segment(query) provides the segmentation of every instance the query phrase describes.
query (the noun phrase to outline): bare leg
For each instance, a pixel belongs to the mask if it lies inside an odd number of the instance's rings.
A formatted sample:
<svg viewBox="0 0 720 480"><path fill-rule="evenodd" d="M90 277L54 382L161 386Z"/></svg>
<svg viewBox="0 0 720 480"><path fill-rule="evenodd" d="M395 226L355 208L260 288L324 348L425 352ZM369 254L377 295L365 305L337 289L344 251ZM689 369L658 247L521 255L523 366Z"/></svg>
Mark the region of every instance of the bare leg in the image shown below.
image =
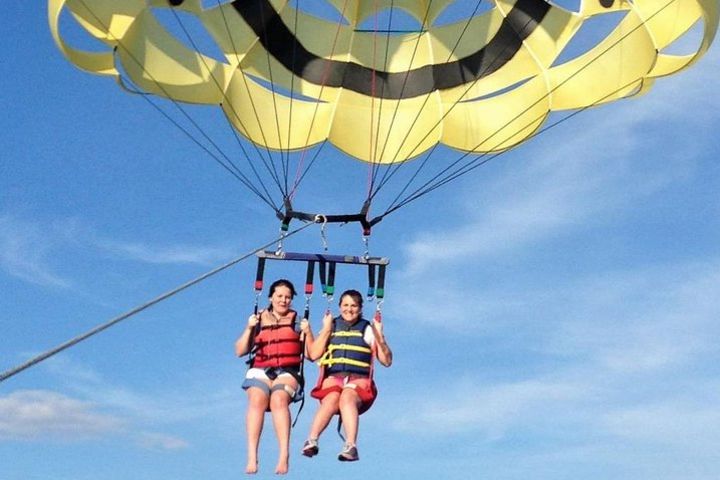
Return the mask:
<svg viewBox="0 0 720 480"><path fill-rule="evenodd" d="M345 387L342 392L339 399L339 408L342 421L346 436L346 442L350 444L355 445L357 441L359 422L359 413L358 409L361 402L360 398L354 390Z"/></svg>
<svg viewBox="0 0 720 480"><path fill-rule="evenodd" d="M258 388L252 387L247 389L248 401L248 407L246 417L247 441L247 459L246 474L255 474L258 470L258 457L257 459L259 441L263 426L265 412L267 408L269 400L265 392Z"/></svg>
<svg viewBox="0 0 720 480"><path fill-rule="evenodd" d="M319 438L322 433L327 427L333 416L339 412L339 403L340 394L337 392L332 392L325 396L322 400L312 422L309 438L315 439Z"/></svg>
<svg viewBox="0 0 720 480"><path fill-rule="evenodd" d="M275 472L277 474L287 474L289 467L289 445L291 418L289 410L290 396L284 391L275 391L271 393L270 406L274 428L278 441L279 450L278 455L278 461Z"/></svg>

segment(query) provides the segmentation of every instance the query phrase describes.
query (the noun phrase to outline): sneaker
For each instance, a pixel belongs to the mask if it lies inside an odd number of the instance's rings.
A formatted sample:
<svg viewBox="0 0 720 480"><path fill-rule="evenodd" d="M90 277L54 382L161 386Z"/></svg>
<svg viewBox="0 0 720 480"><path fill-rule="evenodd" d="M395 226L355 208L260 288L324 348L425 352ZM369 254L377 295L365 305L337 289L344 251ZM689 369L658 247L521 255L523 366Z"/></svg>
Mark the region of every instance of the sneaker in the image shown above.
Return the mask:
<svg viewBox="0 0 720 480"><path fill-rule="evenodd" d="M346 461L350 462L359 460L358 452L356 446L348 443L344 445L343 450L339 453L338 458L339 461Z"/></svg>
<svg viewBox="0 0 720 480"><path fill-rule="evenodd" d="M302 450L302 455L309 457L312 457L318 454L319 452L318 442L317 439L309 439L305 441Z"/></svg>

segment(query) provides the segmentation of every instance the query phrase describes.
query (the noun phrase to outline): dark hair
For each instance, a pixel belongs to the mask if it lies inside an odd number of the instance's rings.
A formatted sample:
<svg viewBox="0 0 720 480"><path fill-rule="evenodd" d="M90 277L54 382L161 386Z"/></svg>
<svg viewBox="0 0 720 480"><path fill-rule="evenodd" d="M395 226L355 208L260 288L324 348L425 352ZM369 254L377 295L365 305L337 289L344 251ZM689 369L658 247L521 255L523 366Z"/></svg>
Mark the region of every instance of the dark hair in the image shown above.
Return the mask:
<svg viewBox="0 0 720 480"><path fill-rule="evenodd" d="M291 293L291 298L294 298L296 296L296 292L293 283L286 279L279 279L274 282L270 285L269 291L268 298L271 298L277 288L283 286L289 289Z"/></svg>
<svg viewBox="0 0 720 480"><path fill-rule="evenodd" d="M340 296L339 305L342 303L342 298L345 296L350 296L358 305L362 310L363 302L363 297L362 295L359 291L352 289L343 292Z"/></svg>

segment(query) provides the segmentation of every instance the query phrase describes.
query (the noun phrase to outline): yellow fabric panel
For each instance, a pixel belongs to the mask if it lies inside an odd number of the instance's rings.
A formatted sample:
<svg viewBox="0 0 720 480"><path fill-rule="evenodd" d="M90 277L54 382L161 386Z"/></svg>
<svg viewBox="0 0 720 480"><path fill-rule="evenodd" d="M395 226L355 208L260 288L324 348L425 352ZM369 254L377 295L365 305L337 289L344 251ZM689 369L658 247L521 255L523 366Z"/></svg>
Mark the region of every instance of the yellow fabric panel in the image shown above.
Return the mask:
<svg viewBox="0 0 720 480"><path fill-rule="evenodd" d="M50 31L56 44L63 54L77 67L92 73L110 76L117 78L119 74L114 65L114 60L112 52L86 52L71 47L65 42L60 34L59 27L59 21L63 8L65 8L66 0L48 0L48 18Z"/></svg>
<svg viewBox="0 0 720 480"><path fill-rule="evenodd" d="M646 29L642 28L642 20L630 11L613 32L588 52L549 71L551 89L553 90L552 105L553 110L575 109L622 98L630 93L639 85L639 81L649 72L655 61L656 54L652 40Z"/></svg>
<svg viewBox="0 0 720 480"><path fill-rule="evenodd" d="M496 8L481 15L474 17L470 22L466 20L438 27L431 27L429 31L431 35L431 44L436 63L444 63L465 57L488 43L496 34L503 20L503 16Z"/></svg>
<svg viewBox="0 0 720 480"><path fill-rule="evenodd" d="M342 151L359 159L379 163L393 163L418 155L431 147L441 139L441 107L438 92L429 93L429 99L424 96L399 101L373 99L345 89L339 96L330 132L329 140Z"/></svg>
<svg viewBox="0 0 720 480"><path fill-rule="evenodd" d="M244 72L280 86L285 89L294 91L306 96L326 101L336 99L338 91L326 86L312 84L292 75L283 65L268 54L264 46L259 42L254 42L249 48L241 63L241 67ZM322 58L326 58L344 62L350 60L350 51L353 38L353 30L344 25L338 29L337 25L303 13L299 11L299 27L296 35L305 48ZM294 10L285 9L284 13L286 25L294 25ZM249 34L255 34L248 28Z"/></svg>
<svg viewBox="0 0 720 480"><path fill-rule="evenodd" d="M648 76L653 77L657 77L669 75L677 72L685 68L691 64L696 57L695 54L682 56L659 54L656 60L656 62Z"/></svg>
<svg viewBox="0 0 720 480"><path fill-rule="evenodd" d="M584 17L616 11L628 10L630 5L628 0L615 0L612 6L608 7L602 5L599 0L582 0L580 11L580 15Z"/></svg>
<svg viewBox="0 0 720 480"><path fill-rule="evenodd" d="M121 59L126 72L133 82L143 89L161 96L169 97L182 102L208 104L219 104L223 99L223 94L232 72L229 67L211 58L199 54L183 45L160 26L150 10L145 10L138 17L123 39L122 46L117 52Z"/></svg>
<svg viewBox="0 0 720 480"><path fill-rule="evenodd" d="M122 38L136 16L146 8L145 2L141 0L131 0L120 2L109 0L67 0L67 7L72 13L76 20L94 37L112 44L116 44L117 40Z"/></svg>
<svg viewBox="0 0 720 480"><path fill-rule="evenodd" d="M683 35L701 16L702 12L697 0L675 0L671 3L646 0L637 0L633 3L633 7L645 22L645 26L653 37L657 49L661 50Z"/></svg>
<svg viewBox="0 0 720 480"><path fill-rule="evenodd" d="M423 40L429 35L422 35L418 39L418 33L377 37L374 41L374 34L369 32L357 32L353 37L350 60L360 64L380 71L397 72L403 72L423 66L432 64L431 43Z"/></svg>
<svg viewBox="0 0 720 480"><path fill-rule="evenodd" d="M290 98L269 91L238 71L232 79L227 91L228 102L223 103L223 109L228 119L238 131L255 143L275 150L286 149L296 150L322 142L327 138L332 112L332 104L294 100L291 105Z"/></svg>
<svg viewBox="0 0 720 480"><path fill-rule="evenodd" d="M530 50L539 63L545 68L550 67L558 56L572 39L579 29L582 24L582 17L562 9L553 6L541 23L541 28L536 29L524 42L525 46Z"/></svg>
<svg viewBox="0 0 720 480"><path fill-rule="evenodd" d="M444 121L442 143L464 151L486 152L504 150L521 142L533 133L541 124L549 112L551 98L548 94L548 87L542 77L537 77L521 86L499 96L475 101L445 104L447 115Z"/></svg>
<svg viewBox="0 0 720 480"><path fill-rule="evenodd" d="M448 0L363 0L365 1L353 2L356 6L355 10L352 14L352 19L355 24L358 24L369 19L371 21L377 12L387 11L392 7L396 9L402 9L421 23L427 14L428 8L430 5L430 18L434 18L445 6L450 3Z"/></svg>
<svg viewBox="0 0 720 480"><path fill-rule="evenodd" d="M189 13L198 14L202 12L203 8L202 4L204 0L184 0L182 4L173 8L187 12ZM155 7L168 8L168 0L147 0L148 6Z"/></svg>
<svg viewBox="0 0 720 480"><path fill-rule="evenodd" d="M578 14L552 5L539 26L524 41L513 57L498 70L460 85L401 100L380 99L339 88L322 87L292 75L283 65L271 58L254 33L229 3L203 9L203 0L186 0L179 9L200 19L226 55L223 62L199 54L163 28L154 17L153 10L170 8L165 0L48 0L48 17L53 38L64 55L79 68L118 79L117 59L133 82L146 91L191 103L221 104L233 125L254 142L275 149L300 149L328 139L343 151L362 160L389 163L417 156L440 141L457 149L482 151L504 149L519 142L535 131L550 110L573 109L647 92L654 79L686 68L704 54L715 37L719 22L718 0L618 0L609 8L602 7L598 0L584 1ZM440 27L429 26L426 32L390 36L353 31L356 24L393 5L422 21L429 5L433 20L453 2L449 0L377 0L329 0L352 24L342 26L299 12L297 36L307 50L319 58L354 62L369 68L398 73L428 65L439 65L475 54L490 42L518 0L495 0L493 9L473 19L459 44L458 39L466 21ZM556 66L557 59L588 18L616 11L628 11L618 28L586 53ZM89 35L108 45L107 52L85 51L68 45L60 31L60 15L66 8ZM660 52L680 37L698 21L703 21L703 38L695 53L680 56ZM296 13L288 0L270 0L289 28L294 28ZM273 94L267 85L252 81L246 74L274 83L282 93ZM510 121L510 127L497 131Z"/></svg>
<svg viewBox="0 0 720 480"><path fill-rule="evenodd" d="M237 65L242 59L246 51L257 41L257 37L250 27L240 18L236 15L233 7L229 4L224 4L219 7L215 7L204 11L199 14L199 18L208 31L212 36L230 64Z"/></svg>

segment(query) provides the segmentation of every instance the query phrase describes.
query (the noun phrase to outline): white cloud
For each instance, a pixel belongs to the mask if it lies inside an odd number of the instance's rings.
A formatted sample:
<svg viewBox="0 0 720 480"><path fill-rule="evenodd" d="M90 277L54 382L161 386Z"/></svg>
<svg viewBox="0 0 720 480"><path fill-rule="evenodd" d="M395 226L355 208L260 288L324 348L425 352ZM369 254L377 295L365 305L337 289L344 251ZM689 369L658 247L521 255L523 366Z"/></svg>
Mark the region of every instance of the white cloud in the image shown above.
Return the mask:
<svg viewBox="0 0 720 480"><path fill-rule="evenodd" d="M215 247L202 247L182 245L153 246L140 243L132 243L110 240L97 240L97 246L118 257L130 260L153 264L195 264L208 265L231 258L235 254L224 249Z"/></svg>
<svg viewBox="0 0 720 480"><path fill-rule="evenodd" d="M75 399L56 392L41 390L18 390L0 398L0 440L43 440L48 438L65 439L83 439L117 432L123 427L123 422L114 416L98 412L96 404Z"/></svg>
<svg viewBox="0 0 720 480"><path fill-rule="evenodd" d="M718 48L693 68L670 79L659 79L655 88L643 97L613 104L572 119L571 135L565 134L561 126L494 161L511 161L514 166L506 176L484 190L470 189L466 192L464 222L459 229L422 234L409 243L406 253L408 274L419 275L432 269L440 262L459 262L491 255L503 255L566 232L586 222L600 220L639 200L698 173L694 171L694 159L708 145L715 145L714 132L706 126L719 118L720 96L708 91L708 96L698 95L697 91L707 91L717 77Z"/></svg>
<svg viewBox="0 0 720 480"><path fill-rule="evenodd" d="M66 288L72 285L70 281L54 272L51 263L51 257L55 253L63 233L68 225L61 222L45 228L36 223L19 219L9 215L0 215L0 267L8 274L34 284L59 288Z"/></svg>
<svg viewBox="0 0 720 480"><path fill-rule="evenodd" d="M447 435L470 432L482 434L489 440L499 439L510 429L526 422L534 422L538 416L547 415L549 411L556 411L567 407L568 403L575 403L578 399L591 395L588 386L564 381L542 380L528 380L487 386L469 379L446 383L442 392L425 392L420 396L408 398L403 407L403 413L399 413L392 423L393 427L404 432L433 432L433 434Z"/></svg>
<svg viewBox="0 0 720 480"><path fill-rule="evenodd" d="M700 447L704 450L717 450L720 445L720 412L716 407L718 398L709 399L683 398L672 398L663 402L646 404L607 412L602 418L602 422L607 430L617 436L630 440L671 445L683 449L694 449ZM708 390L717 392L717 384Z"/></svg>
<svg viewBox="0 0 720 480"><path fill-rule="evenodd" d="M142 448L154 450L183 450L189 448L189 443L181 438L159 433L146 432L139 435L137 441Z"/></svg>

